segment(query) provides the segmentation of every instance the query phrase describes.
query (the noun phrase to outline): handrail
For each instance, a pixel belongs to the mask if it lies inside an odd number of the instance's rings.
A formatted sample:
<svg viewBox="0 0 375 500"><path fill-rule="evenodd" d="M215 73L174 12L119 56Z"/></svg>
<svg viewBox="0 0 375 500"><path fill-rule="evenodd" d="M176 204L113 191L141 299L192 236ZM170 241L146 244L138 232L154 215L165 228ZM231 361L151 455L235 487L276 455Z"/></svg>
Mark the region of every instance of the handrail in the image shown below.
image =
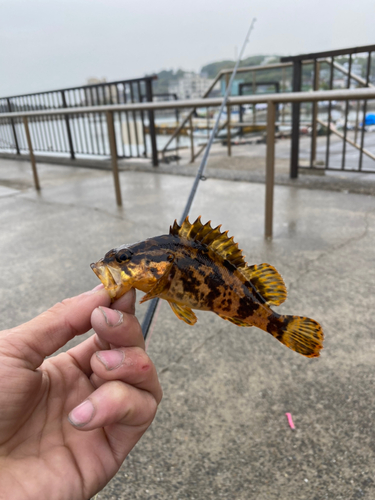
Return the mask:
<svg viewBox="0 0 375 500"><path fill-rule="evenodd" d="M360 100L375 99L375 88L336 90L269 94L235 97L229 98L227 102L232 106L246 104L267 103L267 137L266 160L266 187L265 210L265 237L272 238L273 210L274 171L275 149L275 132L276 104L288 102L311 102L341 100ZM29 131L28 118L44 116L52 116L75 115L86 113L106 113L108 135L110 144L112 168L117 202L121 206L121 195L119 175L117 161L116 141L113 123L113 113L121 111L147 111L161 109L177 109L194 107L221 106L223 99L219 98L186 100L170 102L153 102L116 105L104 105L92 107L70 108L39 111L4 113L0 118L23 118L26 135L30 139L28 142L31 162L33 170L36 189L40 189Z"/></svg>
<svg viewBox="0 0 375 500"><path fill-rule="evenodd" d="M222 104L222 97L216 98L182 100L167 102L155 102L106 105L67 108L21 112L16 112L4 113L0 115L0 119L11 118L50 116L76 115L90 113L132 111L151 111L172 109L218 107ZM276 103L307 102L329 101L336 100L358 100L375 99L375 88L367 88L358 89L348 89L300 92L291 92L268 94L241 96L236 96L228 98L228 105L233 106L248 104L255 104L271 102Z"/></svg>

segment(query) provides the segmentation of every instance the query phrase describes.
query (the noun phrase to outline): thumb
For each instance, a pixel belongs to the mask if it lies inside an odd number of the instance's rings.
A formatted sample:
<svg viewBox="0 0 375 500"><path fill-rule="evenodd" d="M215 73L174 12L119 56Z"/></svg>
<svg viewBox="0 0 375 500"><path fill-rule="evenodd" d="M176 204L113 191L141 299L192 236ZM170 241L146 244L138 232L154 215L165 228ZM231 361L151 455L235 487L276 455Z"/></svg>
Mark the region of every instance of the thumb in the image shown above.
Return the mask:
<svg viewBox="0 0 375 500"><path fill-rule="evenodd" d="M41 365L45 357L52 354L74 337L87 332L91 327L91 312L99 306L110 306L110 298L103 286L99 285L91 291L82 294L75 297L64 300L30 321L24 324L4 332L0 339L0 353L21 360L26 367L34 370Z"/></svg>

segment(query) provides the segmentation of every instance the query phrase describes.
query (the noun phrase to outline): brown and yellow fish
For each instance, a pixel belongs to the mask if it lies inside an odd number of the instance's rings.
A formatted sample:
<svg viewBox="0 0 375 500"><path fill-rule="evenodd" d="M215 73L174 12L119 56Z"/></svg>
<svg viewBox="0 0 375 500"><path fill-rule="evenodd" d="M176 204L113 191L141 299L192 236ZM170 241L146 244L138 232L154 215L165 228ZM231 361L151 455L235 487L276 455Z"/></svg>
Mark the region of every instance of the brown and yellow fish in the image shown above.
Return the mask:
<svg viewBox="0 0 375 500"><path fill-rule="evenodd" d="M157 297L167 300L177 317L192 326L198 320L191 309L196 309L215 312L222 318L240 326L248 327L255 326L269 333L289 348L307 357L318 357L323 346L323 332L321 326L314 320L304 317L281 315L274 312L269 306L277 306L284 302L287 296L286 288L282 278L275 268L268 264L248 266L237 243L227 236L228 231L222 233L219 226L213 229L209 222L203 225L199 217L192 225L187 217L181 227L175 222L168 235L162 235L131 245L125 245L109 251L104 258L90 266L102 282L114 301L133 287L146 292L141 302Z"/></svg>

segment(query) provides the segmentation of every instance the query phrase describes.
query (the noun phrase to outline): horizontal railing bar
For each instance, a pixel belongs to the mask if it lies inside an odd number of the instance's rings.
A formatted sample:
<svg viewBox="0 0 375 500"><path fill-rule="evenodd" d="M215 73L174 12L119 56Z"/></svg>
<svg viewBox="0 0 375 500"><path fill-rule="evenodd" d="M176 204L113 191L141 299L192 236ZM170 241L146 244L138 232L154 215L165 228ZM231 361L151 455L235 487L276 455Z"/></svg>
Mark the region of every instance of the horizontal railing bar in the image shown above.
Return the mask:
<svg viewBox="0 0 375 500"><path fill-rule="evenodd" d="M102 82L95 84L87 84L85 85L66 88L50 90L46 91L42 91L26 94L15 95L4 97L0 97L0 100L5 99L10 99L24 97L34 96L55 93L74 90L82 90L87 89L104 86L108 86L120 84L125 83L135 83L141 81L151 80L155 80L158 78L156 74L153 75L125 80L124 79L115 81L106 82Z"/></svg>
<svg viewBox="0 0 375 500"><path fill-rule="evenodd" d="M280 62L278 63L273 63L264 65L246 66L238 68L237 73L249 72L254 71L260 71L264 70L290 67L294 66L292 62ZM222 69L218 75L221 76L232 72L233 69ZM305 65L311 64L315 61L312 59L311 59L301 61ZM326 62L326 58L318 58L318 61Z"/></svg>
<svg viewBox="0 0 375 500"><path fill-rule="evenodd" d="M370 52L375 51L375 45L367 45L365 46L355 47L344 49L332 50L323 52L304 54L293 56L282 57L280 62L289 62L298 60L315 59L330 57L337 57L335 56L354 54L365 52Z"/></svg>
<svg viewBox="0 0 375 500"><path fill-rule="evenodd" d="M114 112L127 111L167 110L172 109L195 108L220 107L223 98L201 98L197 99L183 100L167 102L154 102L92 106L22 112L1 113L0 118L11 118L49 116L77 115L84 113L97 113L110 111ZM236 106L246 104L253 104L266 103L269 101L276 103L333 101L331 100L358 100L375 99L375 88L331 90L322 91L281 93L241 96L230 97L227 103L231 106Z"/></svg>
<svg viewBox="0 0 375 500"><path fill-rule="evenodd" d="M247 66L241 67L238 68L237 73L266 70L271 69L275 69L287 67L291 67L294 65L291 63L283 63L279 62L281 63L275 63L264 65ZM233 72L233 68L230 68L226 69L222 69L219 73L220 76Z"/></svg>

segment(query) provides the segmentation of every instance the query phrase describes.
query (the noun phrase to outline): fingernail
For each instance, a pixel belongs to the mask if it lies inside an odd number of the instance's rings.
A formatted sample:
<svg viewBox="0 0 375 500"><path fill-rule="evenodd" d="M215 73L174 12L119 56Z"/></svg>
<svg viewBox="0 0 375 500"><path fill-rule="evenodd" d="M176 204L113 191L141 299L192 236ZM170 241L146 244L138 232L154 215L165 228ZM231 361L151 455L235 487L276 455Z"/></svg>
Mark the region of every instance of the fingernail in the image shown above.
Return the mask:
<svg viewBox="0 0 375 500"><path fill-rule="evenodd" d="M103 363L107 370L112 370L117 368L122 365L123 361L124 361L125 355L124 351L115 349L111 350L99 351L95 353L98 359Z"/></svg>
<svg viewBox="0 0 375 500"><path fill-rule="evenodd" d="M90 400L86 400L78 406L73 409L68 416L68 420L69 420L71 424L77 427L81 427L85 425L90 422L94 415L95 410L93 405Z"/></svg>
<svg viewBox="0 0 375 500"><path fill-rule="evenodd" d="M91 294L95 293L100 290L104 288L104 285L102 283L98 285L91 290L84 293L88 295Z"/></svg>
<svg viewBox="0 0 375 500"><path fill-rule="evenodd" d="M123 314L122 312L117 310L99 306L100 311L101 311L108 326L114 327L120 325L123 321Z"/></svg>

